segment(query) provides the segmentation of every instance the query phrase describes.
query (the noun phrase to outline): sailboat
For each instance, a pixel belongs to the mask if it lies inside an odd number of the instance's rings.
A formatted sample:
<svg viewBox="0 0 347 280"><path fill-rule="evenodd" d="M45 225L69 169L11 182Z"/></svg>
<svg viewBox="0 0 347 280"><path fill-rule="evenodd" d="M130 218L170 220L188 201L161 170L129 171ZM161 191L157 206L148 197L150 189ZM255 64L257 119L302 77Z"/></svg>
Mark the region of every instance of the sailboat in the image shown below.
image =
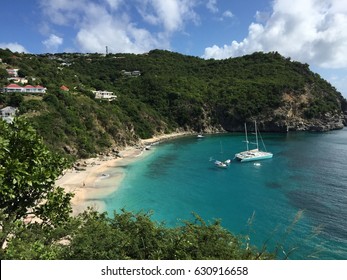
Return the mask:
<svg viewBox="0 0 347 280"><path fill-rule="evenodd" d="M224 161L215 160L215 162L214 163L216 167L222 168L226 168L230 165L231 161L232 160L228 159ZM223 154L222 142L220 142L221 148L221 154Z"/></svg>
<svg viewBox="0 0 347 280"><path fill-rule="evenodd" d="M247 127L245 122L245 135L246 139L245 139L247 150L239 153L235 154L235 158L240 161L243 162L254 161L258 160L269 159L273 157L273 155L271 152L267 152L259 131L258 130L257 125L255 120L255 132L256 142L250 144L255 144L257 148L249 150L249 144L247 132ZM265 151L263 151L259 150L258 136L258 132L264 147Z"/></svg>

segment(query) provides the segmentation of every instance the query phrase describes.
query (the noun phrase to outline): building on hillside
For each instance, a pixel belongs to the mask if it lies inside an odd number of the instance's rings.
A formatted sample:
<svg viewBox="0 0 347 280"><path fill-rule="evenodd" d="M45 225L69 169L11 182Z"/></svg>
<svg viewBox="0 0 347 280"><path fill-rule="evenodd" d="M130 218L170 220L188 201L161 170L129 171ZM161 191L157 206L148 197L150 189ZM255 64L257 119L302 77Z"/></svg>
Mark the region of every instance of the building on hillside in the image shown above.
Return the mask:
<svg viewBox="0 0 347 280"><path fill-rule="evenodd" d="M19 69L15 69L11 68L12 69L6 69L7 72L10 77L18 77L18 73Z"/></svg>
<svg viewBox="0 0 347 280"><path fill-rule="evenodd" d="M23 87L24 91L24 92L29 93L35 93L36 91L36 87L35 87L31 85L26 85Z"/></svg>
<svg viewBox="0 0 347 280"><path fill-rule="evenodd" d="M136 77L141 75L141 72L137 70L133 71L131 71L121 70L121 74L124 76Z"/></svg>
<svg viewBox="0 0 347 280"><path fill-rule="evenodd" d="M7 78L8 82L15 83L27 84L28 83L28 79L27 78L15 77L10 77L12 78Z"/></svg>
<svg viewBox="0 0 347 280"><path fill-rule="evenodd" d="M60 87L60 90L65 91L69 91L69 88L67 86L63 85Z"/></svg>
<svg viewBox="0 0 347 280"><path fill-rule="evenodd" d="M8 106L1 109L0 110L0 115L3 120L9 123L12 123L18 109L16 107Z"/></svg>
<svg viewBox="0 0 347 280"><path fill-rule="evenodd" d="M35 93L46 93L47 89L47 88L40 85L36 85L38 86L35 86L36 90Z"/></svg>
<svg viewBox="0 0 347 280"><path fill-rule="evenodd" d="M98 99L104 99L110 101L114 100L118 97L112 92L106 91L91 91L95 94L95 98Z"/></svg>
<svg viewBox="0 0 347 280"><path fill-rule="evenodd" d="M9 84L9 85L3 88L2 91L2 92L7 93L18 92L22 92L23 90L23 88L17 84Z"/></svg>
<svg viewBox="0 0 347 280"><path fill-rule="evenodd" d="M18 92L23 93L36 93L34 94L41 93L46 93L47 88L44 87L39 85L35 86L29 85L23 86L25 87L20 86L17 84L9 84L9 85L3 88L1 92L8 93Z"/></svg>
<svg viewBox="0 0 347 280"><path fill-rule="evenodd" d="M141 74L141 72L137 70L136 71L132 71L132 76L140 76Z"/></svg>

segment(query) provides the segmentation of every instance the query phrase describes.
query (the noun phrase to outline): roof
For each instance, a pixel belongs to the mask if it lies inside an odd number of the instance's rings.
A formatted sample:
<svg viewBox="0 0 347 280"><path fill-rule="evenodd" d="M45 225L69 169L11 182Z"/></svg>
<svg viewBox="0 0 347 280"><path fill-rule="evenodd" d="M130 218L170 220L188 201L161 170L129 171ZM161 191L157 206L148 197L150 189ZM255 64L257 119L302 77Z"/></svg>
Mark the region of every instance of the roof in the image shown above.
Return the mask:
<svg viewBox="0 0 347 280"><path fill-rule="evenodd" d="M23 88L17 84L9 84L9 85L4 88Z"/></svg>
<svg viewBox="0 0 347 280"><path fill-rule="evenodd" d="M6 107L5 107L1 109L0 110L2 112L14 112L18 109L16 107L8 106Z"/></svg>
<svg viewBox="0 0 347 280"><path fill-rule="evenodd" d="M33 90L33 91L37 90L42 90L40 91L46 90L46 88L40 85L35 86L29 85L25 85L27 86L22 87L17 84L10 84L7 86L3 88L8 89L20 89L20 90L24 89L24 93L27 89L28 91Z"/></svg>
<svg viewBox="0 0 347 280"><path fill-rule="evenodd" d="M59 88L64 91L69 91L69 88L64 85L63 85Z"/></svg>

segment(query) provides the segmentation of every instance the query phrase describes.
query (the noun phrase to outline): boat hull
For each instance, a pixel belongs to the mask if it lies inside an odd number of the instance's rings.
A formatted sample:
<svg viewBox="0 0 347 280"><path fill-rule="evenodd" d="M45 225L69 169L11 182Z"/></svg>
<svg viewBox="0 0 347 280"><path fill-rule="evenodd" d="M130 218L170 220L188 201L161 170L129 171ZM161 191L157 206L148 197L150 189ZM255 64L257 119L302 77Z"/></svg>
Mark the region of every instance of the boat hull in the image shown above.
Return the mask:
<svg viewBox="0 0 347 280"><path fill-rule="evenodd" d="M256 153L242 152L244 153L239 153L235 155L235 157L238 161L243 162L247 162L260 160L271 159L273 156L273 154L268 152L260 152Z"/></svg>

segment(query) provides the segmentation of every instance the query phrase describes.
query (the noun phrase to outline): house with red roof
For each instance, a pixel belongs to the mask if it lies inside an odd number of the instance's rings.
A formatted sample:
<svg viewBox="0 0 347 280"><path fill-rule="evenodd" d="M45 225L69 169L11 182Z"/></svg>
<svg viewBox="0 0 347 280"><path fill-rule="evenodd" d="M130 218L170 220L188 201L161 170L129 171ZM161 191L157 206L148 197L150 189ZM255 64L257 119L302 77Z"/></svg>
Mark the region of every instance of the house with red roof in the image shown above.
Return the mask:
<svg viewBox="0 0 347 280"><path fill-rule="evenodd" d="M63 91L69 91L69 88L67 86L63 85L59 88Z"/></svg>
<svg viewBox="0 0 347 280"><path fill-rule="evenodd" d="M34 86L30 85L27 85L22 88L24 89L26 93L29 93L36 92L36 88Z"/></svg>
<svg viewBox="0 0 347 280"><path fill-rule="evenodd" d="M9 84L8 86L4 87L2 91L7 93L16 92L22 92L22 87L17 84Z"/></svg>
<svg viewBox="0 0 347 280"><path fill-rule="evenodd" d="M46 93L47 90L48 89L40 85L36 85L38 86L35 86L36 92L41 93Z"/></svg>
<svg viewBox="0 0 347 280"><path fill-rule="evenodd" d="M25 87L20 86L17 84L9 84L9 85L3 88L1 92L8 93L18 92L23 93L46 93L47 88L44 87L40 85L35 86L29 85L23 86Z"/></svg>

